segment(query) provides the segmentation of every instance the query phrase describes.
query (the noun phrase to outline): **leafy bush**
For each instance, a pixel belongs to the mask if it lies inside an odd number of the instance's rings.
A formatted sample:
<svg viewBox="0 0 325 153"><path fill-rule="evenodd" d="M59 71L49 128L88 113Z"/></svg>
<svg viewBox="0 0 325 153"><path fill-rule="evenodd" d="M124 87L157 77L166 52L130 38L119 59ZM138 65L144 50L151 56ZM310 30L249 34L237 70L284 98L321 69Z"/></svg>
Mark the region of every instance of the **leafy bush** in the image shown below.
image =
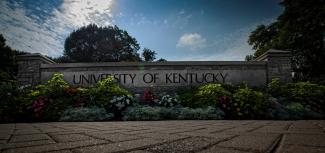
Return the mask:
<svg viewBox="0 0 325 153"><path fill-rule="evenodd" d="M189 107L194 108L192 107L197 107L197 106L196 102L198 101L196 96L195 95L198 89L199 88L193 87L188 88L182 89L178 91L180 102L182 106Z"/></svg>
<svg viewBox="0 0 325 153"><path fill-rule="evenodd" d="M214 119L222 119L224 115L223 111L220 111L222 110L216 108L210 107L204 108L206 109L198 108L194 109L186 107L185 108L181 107L169 108L163 107L159 107L143 106L140 105L132 107L127 108L127 110L122 114L124 115L123 120L153 120L174 119L187 119L192 120L199 119L203 120Z"/></svg>
<svg viewBox="0 0 325 153"><path fill-rule="evenodd" d="M100 107L109 108L111 107L111 103L109 102L113 99L114 95L115 97L126 96L131 95L127 90L122 88L118 86L116 80L111 76L103 80L98 83L96 87L92 88L89 90L90 98L91 102Z"/></svg>
<svg viewBox="0 0 325 153"><path fill-rule="evenodd" d="M19 88L17 86L15 83L0 83L0 123L5 122L19 122L17 121L23 122L30 121L29 116L30 116L27 107L30 104L25 102L25 98L24 95L29 91L29 87L27 86L23 86Z"/></svg>
<svg viewBox="0 0 325 153"><path fill-rule="evenodd" d="M178 106L174 107L160 107L160 113L161 119L170 120L178 119L179 114L181 109L181 107L177 107Z"/></svg>
<svg viewBox="0 0 325 153"><path fill-rule="evenodd" d="M213 83L215 84L209 84L202 86L198 89L198 91L195 96L196 96L198 101L196 103L197 107L204 107L211 106L215 107L218 105L218 101L220 97L227 96L225 97L230 97L230 92L229 92L223 88L221 84Z"/></svg>
<svg viewBox="0 0 325 153"><path fill-rule="evenodd" d="M238 89L233 96L232 114L230 115L234 118L245 119L259 119L265 117L266 113L268 110L269 106L265 95L261 92L252 90L246 86L245 88Z"/></svg>
<svg viewBox="0 0 325 153"><path fill-rule="evenodd" d="M202 86L198 88L191 88L180 92L180 96L181 104L186 107L197 108L211 106L215 107L218 106L219 102L219 98L222 97L227 96L225 97L230 97L231 93L224 89L222 85L217 83L212 83L214 84L209 84ZM230 89L230 86L226 86L229 87Z"/></svg>
<svg viewBox="0 0 325 153"><path fill-rule="evenodd" d="M316 112L325 113L325 86L315 84L307 82L301 82L297 83L291 83L284 86L284 93L288 100L289 101L302 104L305 107L309 108Z"/></svg>
<svg viewBox="0 0 325 153"><path fill-rule="evenodd" d="M272 111L272 119L279 119L283 120L296 119L320 119L324 118L324 115L321 114L313 111L303 106L302 104L298 103L291 103L287 105L283 105L279 103L274 107L274 108Z"/></svg>
<svg viewBox="0 0 325 153"><path fill-rule="evenodd" d="M141 98L141 102L144 104L153 106L154 105L159 101L158 97L155 95L154 94L154 93L149 90L148 91L144 91L144 92Z"/></svg>
<svg viewBox="0 0 325 153"><path fill-rule="evenodd" d="M38 85L34 90L33 89L29 95L29 98L32 103L31 106L32 111L34 112L34 116L39 120L53 121L57 121L60 117L65 109L73 104L73 102L71 94L74 94L74 90L73 92L69 90L69 86L63 79L63 74L54 74L52 78L44 85Z"/></svg>
<svg viewBox="0 0 325 153"><path fill-rule="evenodd" d="M159 101L155 102L160 106L167 107L174 107L180 104L179 99L178 101L177 96L173 96L166 94L164 94Z"/></svg>
<svg viewBox="0 0 325 153"><path fill-rule="evenodd" d="M105 121L109 120L113 118L113 114L109 113L108 114L104 108L93 107L89 108L84 107L80 107L78 108L70 108L66 110L65 110L60 119L60 121Z"/></svg>
<svg viewBox="0 0 325 153"><path fill-rule="evenodd" d="M196 119L206 120L213 119L223 119L224 113L224 112L219 109L214 108L212 107L208 107L204 109L200 108L193 109L186 107L184 108L182 108L179 113L178 119L187 119L191 120Z"/></svg>
<svg viewBox="0 0 325 153"><path fill-rule="evenodd" d="M271 83L269 85L268 91L272 96L279 97L283 97L285 102L288 103L299 103L303 105L303 106L313 110L313 111L321 113L325 113L325 107L323 107L325 104L325 86L312 83L308 82L303 82L284 84L286 85L280 85L279 80L280 79L273 79Z"/></svg>
<svg viewBox="0 0 325 153"><path fill-rule="evenodd" d="M160 107L156 107L144 106L138 105L140 106L128 107L123 113L123 120L159 120L161 119L160 112Z"/></svg>
<svg viewBox="0 0 325 153"><path fill-rule="evenodd" d="M121 118L122 114L121 116L122 111L123 111L129 106L132 104L133 98L131 95L125 95L121 96L118 96L120 97L114 96L112 100L110 100L110 104L107 109L110 112L114 113L114 114L116 118Z"/></svg>

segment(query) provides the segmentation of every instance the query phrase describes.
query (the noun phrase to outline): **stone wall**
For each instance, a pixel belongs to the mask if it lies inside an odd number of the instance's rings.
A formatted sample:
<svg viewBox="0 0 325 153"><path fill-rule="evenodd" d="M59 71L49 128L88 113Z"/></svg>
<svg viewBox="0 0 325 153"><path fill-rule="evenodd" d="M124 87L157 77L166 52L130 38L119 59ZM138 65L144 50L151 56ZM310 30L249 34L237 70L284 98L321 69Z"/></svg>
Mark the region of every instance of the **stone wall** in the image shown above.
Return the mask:
<svg viewBox="0 0 325 153"><path fill-rule="evenodd" d="M291 53L287 51L277 50L272 49L268 51L260 56L261 57L256 58L256 61L265 61L267 62L268 82L269 82L274 78L279 78L281 82L291 82L292 80L292 76L291 71L292 73L291 62Z"/></svg>
<svg viewBox="0 0 325 153"><path fill-rule="evenodd" d="M41 83L41 64L55 64L55 62L44 56L38 53L33 53L35 54L27 54L18 56L17 61L18 65L18 69L17 80L20 86L21 85L30 85L34 86L40 83Z"/></svg>
<svg viewBox="0 0 325 153"><path fill-rule="evenodd" d="M21 85L29 84L34 85L44 83L52 77L54 73L63 73L65 80L73 86L79 86L86 87L93 86L99 81L109 76L113 76L123 86L134 91L141 91L148 88L163 90L171 90L191 86L195 86L215 82L227 83L235 85L245 83L251 86L265 86L272 78L276 77L280 78L282 82L287 82L291 80L290 56L288 56L288 52L282 51L270 50L255 61L246 62L242 61L191 61L185 62L181 61L175 62L117 62L95 63L67 63L57 64L45 57L39 54L24 55L19 58L19 71L18 80Z"/></svg>

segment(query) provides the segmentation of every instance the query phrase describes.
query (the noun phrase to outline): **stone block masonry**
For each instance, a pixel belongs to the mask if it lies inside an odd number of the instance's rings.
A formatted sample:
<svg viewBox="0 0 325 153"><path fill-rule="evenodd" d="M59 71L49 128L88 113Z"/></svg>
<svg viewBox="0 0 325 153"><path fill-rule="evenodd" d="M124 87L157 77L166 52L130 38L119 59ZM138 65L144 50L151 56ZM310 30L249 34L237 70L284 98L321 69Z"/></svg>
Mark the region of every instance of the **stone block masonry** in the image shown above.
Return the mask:
<svg viewBox="0 0 325 153"><path fill-rule="evenodd" d="M52 77L54 73L63 73L65 81L73 86L84 87L88 87L96 85L100 81L112 75L122 86L134 91L140 91L149 88L153 89L170 90L183 87L194 86L215 82L226 83L236 85L245 83L251 86L265 86L271 79L276 77L285 82L291 82L291 74L290 55L287 51L269 50L255 61L190 61L156 62L116 62L94 63L62 63L58 64L39 54L32 54L24 55L18 58L19 69L18 76L18 80L21 85L29 84L34 85L44 83Z"/></svg>
<svg viewBox="0 0 325 153"><path fill-rule="evenodd" d="M101 122L66 122L34 123L0 124L0 152L5 153L37 153L41 152L73 153L105 153L109 152L120 153L154 153L171 152L222 153L308 153L325 153L325 121L321 120L311 121L278 121L248 120L244 121L220 120L209 120L185 121L179 120L177 121L163 121Z"/></svg>

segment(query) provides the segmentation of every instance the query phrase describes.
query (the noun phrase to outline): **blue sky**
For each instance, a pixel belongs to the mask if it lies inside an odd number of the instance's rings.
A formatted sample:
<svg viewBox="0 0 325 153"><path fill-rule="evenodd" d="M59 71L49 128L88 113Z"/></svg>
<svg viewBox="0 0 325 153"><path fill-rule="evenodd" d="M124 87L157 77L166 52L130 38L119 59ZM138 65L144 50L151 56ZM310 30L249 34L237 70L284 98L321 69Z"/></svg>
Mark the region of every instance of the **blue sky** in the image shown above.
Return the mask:
<svg viewBox="0 0 325 153"><path fill-rule="evenodd" d="M280 0L48 0L47 0L2 0L0 3L0 31L7 40L7 44L11 47L20 50L30 52L36 52L55 57L62 55L64 40L72 31L82 26L92 23L102 26L111 25L116 25L122 29L127 30L129 34L137 39L141 47L140 53L144 47L150 48L158 53L157 57L173 61L196 60L244 60L245 56L253 52L247 41L249 35L259 24L268 24L275 20L282 13L283 9L279 4Z"/></svg>

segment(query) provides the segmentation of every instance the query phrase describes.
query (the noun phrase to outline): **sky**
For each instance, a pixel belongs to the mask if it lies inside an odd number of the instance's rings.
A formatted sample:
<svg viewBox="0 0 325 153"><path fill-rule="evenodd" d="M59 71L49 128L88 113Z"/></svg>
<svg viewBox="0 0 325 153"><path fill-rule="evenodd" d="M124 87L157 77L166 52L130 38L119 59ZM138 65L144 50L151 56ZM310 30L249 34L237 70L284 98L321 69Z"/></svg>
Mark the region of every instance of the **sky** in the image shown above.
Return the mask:
<svg viewBox="0 0 325 153"><path fill-rule="evenodd" d="M100 26L109 26L116 25L120 28L127 31L133 37L137 40L141 48L138 53L141 53L143 48L147 48L156 51L158 59L163 58L169 61L237 61L244 60L245 56L254 52L247 42L250 33L260 24L271 24L282 13L283 9L279 4L280 0L0 0L0 33L5 37L7 45L18 50L35 53L41 53L53 57L57 57L63 54L65 40L72 31L89 24L96 24Z"/></svg>

